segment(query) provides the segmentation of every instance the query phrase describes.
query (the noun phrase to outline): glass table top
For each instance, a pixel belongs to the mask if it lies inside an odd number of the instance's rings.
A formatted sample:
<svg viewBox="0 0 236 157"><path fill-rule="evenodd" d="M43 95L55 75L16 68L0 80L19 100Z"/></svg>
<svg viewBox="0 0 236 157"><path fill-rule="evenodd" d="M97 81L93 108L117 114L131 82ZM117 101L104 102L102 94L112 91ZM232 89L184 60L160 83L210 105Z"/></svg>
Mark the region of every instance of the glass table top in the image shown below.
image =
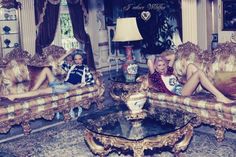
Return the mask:
<svg viewBox="0 0 236 157"><path fill-rule="evenodd" d="M121 83L133 84L137 82L136 81L132 82L127 82L124 75L122 74L115 74L111 76L110 77L109 79L114 82ZM137 75L136 79L138 77Z"/></svg>
<svg viewBox="0 0 236 157"><path fill-rule="evenodd" d="M161 135L173 132L184 126L188 124L188 122L195 116L178 111L174 111L167 109L154 109L150 111L145 110L144 112L134 115L131 115L124 104L123 105L119 105L107 110L95 114L82 117L78 117L78 122L82 122L86 128L93 132L104 135L120 137L131 140L138 140L153 136Z"/></svg>

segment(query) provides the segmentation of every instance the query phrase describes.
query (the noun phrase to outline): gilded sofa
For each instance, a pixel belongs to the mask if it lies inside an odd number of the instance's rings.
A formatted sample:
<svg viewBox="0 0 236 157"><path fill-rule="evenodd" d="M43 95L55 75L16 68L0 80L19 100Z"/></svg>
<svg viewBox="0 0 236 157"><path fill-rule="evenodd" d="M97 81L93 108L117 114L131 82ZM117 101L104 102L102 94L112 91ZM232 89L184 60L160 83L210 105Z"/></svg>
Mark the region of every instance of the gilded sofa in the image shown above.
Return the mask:
<svg viewBox="0 0 236 157"><path fill-rule="evenodd" d="M177 56L177 59L174 66L174 69L179 80L185 82L186 66L189 63L194 63L198 65L207 74L209 79L216 85L218 89L224 93L224 94L235 98L236 94L236 44L232 43L224 43L219 45L213 52L209 52L201 50L198 46L188 42L179 46L176 52ZM193 113L197 116L196 125L207 124L215 127L216 131L215 135L218 141L224 140L224 133L226 129L236 130L236 103L230 104L226 104L215 101L213 95L201 89L198 89L198 92L192 96L188 97L174 95L170 95L156 91L150 87L149 87L147 91L148 100L152 107L157 108L167 108L175 110L180 110L188 112ZM143 76L138 79L141 81L147 80L147 76Z"/></svg>
<svg viewBox="0 0 236 157"><path fill-rule="evenodd" d="M101 80L101 75L97 72L92 72L96 83L92 85L80 88L66 92L62 94L53 94L45 95L38 97L29 98L25 99L19 99L14 101L10 101L2 98L0 101L0 133L4 133L8 132L13 125L20 124L23 128L24 133L26 134L30 133L31 129L29 123L31 121L39 118L43 118L48 120L52 120L56 112L61 112L64 116L65 122L71 118L69 112L71 108L77 107L81 106L83 108L88 109L92 103L96 103L99 109L103 107L102 104L103 99L104 87L103 83ZM35 56L31 57L29 53L20 49L15 49L5 56L1 61L0 91L1 95L4 95L12 93L18 93L28 91L33 84L35 79L43 66L50 64L54 73L58 78L63 79L65 76L62 70L55 66L54 62L54 57L58 57L66 52L62 47L52 45L44 49L44 52L42 56ZM45 81L45 86L47 83Z"/></svg>

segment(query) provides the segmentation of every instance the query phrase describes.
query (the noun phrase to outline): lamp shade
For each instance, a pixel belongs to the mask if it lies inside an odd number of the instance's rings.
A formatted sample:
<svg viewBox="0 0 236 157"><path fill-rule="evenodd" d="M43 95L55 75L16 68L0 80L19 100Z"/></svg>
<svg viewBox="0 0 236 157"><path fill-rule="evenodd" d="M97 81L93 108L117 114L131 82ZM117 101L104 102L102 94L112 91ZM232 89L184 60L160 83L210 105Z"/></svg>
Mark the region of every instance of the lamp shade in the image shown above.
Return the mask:
<svg viewBox="0 0 236 157"><path fill-rule="evenodd" d="M113 41L121 42L130 41L134 41L141 40L143 39L141 35L137 26L136 18L135 17L131 17L129 18L119 18L117 19L115 35L113 39Z"/></svg>

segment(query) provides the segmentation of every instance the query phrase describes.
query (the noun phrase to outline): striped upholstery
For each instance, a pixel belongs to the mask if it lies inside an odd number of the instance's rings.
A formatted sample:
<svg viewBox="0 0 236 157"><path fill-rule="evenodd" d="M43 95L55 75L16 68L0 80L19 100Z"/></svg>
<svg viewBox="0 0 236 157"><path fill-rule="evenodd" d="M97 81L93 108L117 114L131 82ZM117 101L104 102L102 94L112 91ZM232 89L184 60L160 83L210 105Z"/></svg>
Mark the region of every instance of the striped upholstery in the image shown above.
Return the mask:
<svg viewBox="0 0 236 157"><path fill-rule="evenodd" d="M185 82L186 76L186 68L189 63L193 63L196 65L206 73L208 78L215 84L217 88L225 94L233 97L235 92L234 91L234 86L231 85L236 81L232 79L235 77L236 65L236 44L228 42L217 45L219 46L211 53L206 51L202 51L198 46L192 43L188 42L183 44L178 47L176 52L177 58L174 65L174 70L179 80ZM199 93L196 95L188 97L178 96L172 96L149 89L148 92L148 99L152 107L165 108L169 108L169 109L186 111L197 115L198 122L214 126L216 129L216 136L219 141L224 139L224 133L225 129L229 129L236 130L236 103L232 104L226 104L215 101L213 96L207 93ZM147 80L147 75L139 78L141 82ZM221 79L224 78L224 80L220 82L218 76L215 74L221 74ZM226 82L226 78L232 82L229 83ZM198 92L203 90L199 88ZM170 53L168 51L163 53ZM231 77L225 77L230 75Z"/></svg>
<svg viewBox="0 0 236 157"><path fill-rule="evenodd" d="M29 76L29 72L27 66L23 63L15 61L17 60L13 60L9 62L6 68L2 70L3 83L8 84L13 84L25 81L29 81L30 80Z"/></svg>
<svg viewBox="0 0 236 157"><path fill-rule="evenodd" d="M29 123L32 119L33 120L40 118L44 118L50 120L52 120L56 112L60 112L64 114L64 119L69 121L70 117L69 112L71 108L80 106L87 109L90 107L91 103L95 102L99 108L103 107L102 104L104 90L104 85L101 80L101 74L98 72L92 72L96 83L93 85L87 86L69 91L62 94L56 94L54 95L50 94L39 97L18 100L13 102L6 100L0 99L0 133L7 133L12 126L17 124L21 124L26 135L31 131ZM45 65L47 65L54 60L49 60L50 56L54 58L58 58L62 55L65 54L65 50L61 47L52 45L44 49L43 56L37 56L32 57L29 53L20 49L15 49L6 55L2 62L0 59L0 64L5 63L0 70L0 95L6 95L10 93L21 93L29 90L32 86L36 77ZM64 75L57 75L58 79L62 79ZM47 85L46 81L43 86ZM54 71L57 69L53 69Z"/></svg>
<svg viewBox="0 0 236 157"><path fill-rule="evenodd" d="M184 97L182 96L172 96L162 93L156 93L150 92L148 93L149 101L152 105L164 108L170 108L182 110L193 113L196 113L198 116L206 118L216 118L223 121L229 122L236 125L236 104L226 104L214 101L213 98L209 98L209 94L205 94L205 95L199 98L198 99L199 96Z"/></svg>
<svg viewBox="0 0 236 157"><path fill-rule="evenodd" d="M226 104L218 102L215 101L212 95L204 93L204 94L201 93L197 95L188 97L179 96L175 95L173 96L163 93L159 93L149 90L147 96L148 94L148 100L151 105L151 107L158 108L166 108L174 110L179 110L188 112L196 114L200 124L202 123L214 126L216 127L216 137L218 141L222 141L224 138L224 129L229 129L236 130L236 103L232 104Z"/></svg>
<svg viewBox="0 0 236 157"><path fill-rule="evenodd" d="M102 84L98 84L101 82L96 79L97 84L89 86L87 86L60 94L50 95L52 94L39 97L31 98L27 99L23 99L17 102L1 101L0 106L0 132L3 133L8 132L12 125L25 123L38 118L42 117L46 119L51 120L56 112L60 112L64 113L65 111L69 111L71 108L80 106L87 109L89 108L92 102L96 102L97 105L101 105L100 102L103 97L104 89ZM24 129L25 133L28 133L28 131ZM98 76L94 78L99 79Z"/></svg>

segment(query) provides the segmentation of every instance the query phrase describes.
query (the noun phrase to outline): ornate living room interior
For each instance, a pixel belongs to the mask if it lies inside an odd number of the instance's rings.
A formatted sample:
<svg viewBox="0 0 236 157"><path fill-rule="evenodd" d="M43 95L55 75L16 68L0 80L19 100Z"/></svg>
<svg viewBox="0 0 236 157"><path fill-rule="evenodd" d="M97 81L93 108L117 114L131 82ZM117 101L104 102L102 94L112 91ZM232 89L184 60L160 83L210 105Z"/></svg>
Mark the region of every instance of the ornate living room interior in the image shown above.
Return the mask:
<svg viewBox="0 0 236 157"><path fill-rule="evenodd" d="M0 156L9 157L59 157L63 156L80 157L106 156L113 157L119 156L150 157L170 157L174 156L187 157L199 156L234 157L236 153L236 0L72 0L0 0ZM176 57L173 67L174 73L179 81L183 83L187 81L188 66L193 64L205 74L210 83L222 94L233 101L229 103L220 100L200 83L193 95L187 96L169 94L151 87L148 60L173 53ZM51 70L57 80L63 81L68 76L58 63L58 59L66 54L70 49L76 49L84 52L81 56L93 75L94 83L90 85L79 86L60 93L44 94L14 99L9 99L8 95L27 93L33 88L45 67ZM68 55L65 59L69 64L75 60L73 55ZM48 81L43 81L40 90L47 87Z"/></svg>

